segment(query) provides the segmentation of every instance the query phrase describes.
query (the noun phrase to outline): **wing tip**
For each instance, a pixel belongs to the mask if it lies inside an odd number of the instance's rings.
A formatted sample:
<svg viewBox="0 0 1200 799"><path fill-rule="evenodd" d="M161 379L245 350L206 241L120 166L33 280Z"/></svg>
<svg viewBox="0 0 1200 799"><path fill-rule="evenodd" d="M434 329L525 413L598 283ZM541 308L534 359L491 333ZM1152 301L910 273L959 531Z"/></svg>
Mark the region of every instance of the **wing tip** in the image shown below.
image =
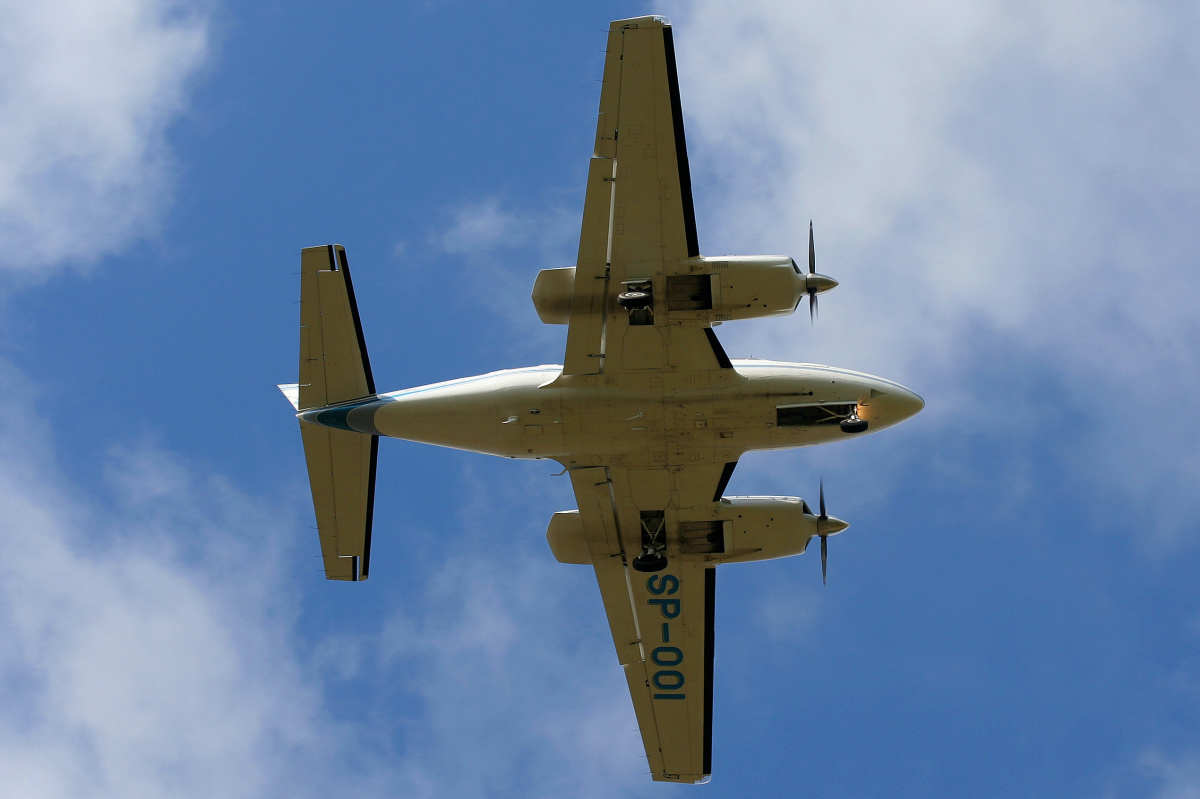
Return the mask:
<svg viewBox="0 0 1200 799"><path fill-rule="evenodd" d="M668 28L672 26L670 19L661 15L647 15L638 17L613 20L610 24L610 31L617 31L630 28L662 26L660 27Z"/></svg>

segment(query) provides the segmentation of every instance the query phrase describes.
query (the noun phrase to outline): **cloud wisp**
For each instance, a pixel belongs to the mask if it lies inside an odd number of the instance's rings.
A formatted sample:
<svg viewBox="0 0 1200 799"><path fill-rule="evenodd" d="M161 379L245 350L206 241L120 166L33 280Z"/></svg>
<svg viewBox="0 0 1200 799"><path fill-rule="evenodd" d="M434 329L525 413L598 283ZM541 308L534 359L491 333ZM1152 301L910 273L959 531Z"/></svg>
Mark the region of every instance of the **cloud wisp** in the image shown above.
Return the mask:
<svg viewBox="0 0 1200 799"><path fill-rule="evenodd" d="M541 324L529 298L538 270L572 265L576 257L580 221L577 210L560 205L514 206L494 197L463 205L453 210L445 227L431 238L431 245L439 256L457 262L456 274L464 283L467 296L480 306L497 313L520 334L514 355L535 350L558 349L551 344L564 336L564 329Z"/></svg>

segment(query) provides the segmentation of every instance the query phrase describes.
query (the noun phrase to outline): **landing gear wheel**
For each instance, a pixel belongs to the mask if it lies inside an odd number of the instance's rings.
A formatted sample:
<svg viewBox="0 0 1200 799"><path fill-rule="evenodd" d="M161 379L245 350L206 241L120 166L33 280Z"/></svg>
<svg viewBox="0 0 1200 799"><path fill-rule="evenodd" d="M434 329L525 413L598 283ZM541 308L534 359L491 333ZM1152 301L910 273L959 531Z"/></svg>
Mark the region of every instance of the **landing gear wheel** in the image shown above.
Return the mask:
<svg viewBox="0 0 1200 799"><path fill-rule="evenodd" d="M632 564L633 569L640 572L657 572L666 568L668 562L666 557L658 553L648 552L644 552L633 559Z"/></svg>
<svg viewBox="0 0 1200 799"><path fill-rule="evenodd" d="M855 417L846 419L840 422L840 428L843 432L852 434L866 431L868 428L868 421Z"/></svg>
<svg viewBox="0 0 1200 799"><path fill-rule="evenodd" d="M647 308L652 304L652 298L649 292L633 290L621 293L618 297L618 304L628 310L639 310Z"/></svg>

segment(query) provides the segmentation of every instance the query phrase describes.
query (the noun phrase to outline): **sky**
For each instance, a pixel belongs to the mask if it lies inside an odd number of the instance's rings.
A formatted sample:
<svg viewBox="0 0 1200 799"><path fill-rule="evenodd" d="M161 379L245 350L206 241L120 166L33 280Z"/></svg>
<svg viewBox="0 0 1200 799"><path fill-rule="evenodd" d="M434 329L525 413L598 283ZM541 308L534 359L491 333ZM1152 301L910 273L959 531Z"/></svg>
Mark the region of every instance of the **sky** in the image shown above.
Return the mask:
<svg viewBox="0 0 1200 799"><path fill-rule="evenodd" d="M738 796L1200 797L1199 415L1200 169L1200 11L1188 3L1054 0L882 3L678 0L647 4L424 1L405 4L203 0L0 0L0 595L0 795L18 797L363 797ZM819 269L842 283L822 298L817 325L799 316L728 324L717 331L730 355L835 364L897 380L926 398L924 413L878 437L743 458L726 493L814 495L822 479L830 511L853 526L831 542L828 586L813 555L718 569L712 783L700 788L651 783L591 570L555 562L543 538L552 512L574 507L569 484L554 467L385 440L380 457L371 580L349 585L324 581L296 420L274 385L296 380L299 248L335 242L347 247L376 380L385 391L514 366L560 362L566 328L540 324L528 298L537 270L573 264L609 20L652 12L672 18L702 252L803 255L809 219L815 224Z"/></svg>

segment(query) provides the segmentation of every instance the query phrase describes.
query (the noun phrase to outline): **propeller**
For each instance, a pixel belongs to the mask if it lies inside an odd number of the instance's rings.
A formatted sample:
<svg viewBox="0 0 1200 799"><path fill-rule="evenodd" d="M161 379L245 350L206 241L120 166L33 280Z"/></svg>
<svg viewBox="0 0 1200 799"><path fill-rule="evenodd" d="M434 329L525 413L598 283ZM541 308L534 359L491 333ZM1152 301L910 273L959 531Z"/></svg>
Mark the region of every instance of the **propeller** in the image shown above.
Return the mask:
<svg viewBox="0 0 1200 799"><path fill-rule="evenodd" d="M820 539L822 576L823 584L827 584L827 571L828 549L827 540L829 535L838 533L848 528L850 524L840 519L830 517L827 513L823 490L823 478L820 485L819 504L819 514L817 518L817 534Z"/></svg>
<svg viewBox="0 0 1200 799"><path fill-rule="evenodd" d="M809 274L816 274L815 263L815 248L813 223L810 219L809 254ZM812 288L808 288L807 291L809 297L810 315L810 324L815 322L817 307L817 294ZM825 511L822 507L822 515ZM824 562L824 553L823 555L823 564ZM824 546L824 538L822 542Z"/></svg>
<svg viewBox="0 0 1200 799"><path fill-rule="evenodd" d="M805 291L809 299L810 323L814 323L818 313L818 300L817 295L838 286L837 280L818 274L815 267L816 260L813 224L810 219L809 252L809 268L805 280Z"/></svg>
<svg viewBox="0 0 1200 799"><path fill-rule="evenodd" d="M827 584L827 560L828 554L827 543L828 535L823 533L824 524L828 519L823 492L823 477L820 483L819 503L820 513L818 517L818 529L820 537L822 574L823 581L823 585ZM810 254L812 253L811 244L811 221L810 224ZM815 296L810 296L815 305Z"/></svg>

